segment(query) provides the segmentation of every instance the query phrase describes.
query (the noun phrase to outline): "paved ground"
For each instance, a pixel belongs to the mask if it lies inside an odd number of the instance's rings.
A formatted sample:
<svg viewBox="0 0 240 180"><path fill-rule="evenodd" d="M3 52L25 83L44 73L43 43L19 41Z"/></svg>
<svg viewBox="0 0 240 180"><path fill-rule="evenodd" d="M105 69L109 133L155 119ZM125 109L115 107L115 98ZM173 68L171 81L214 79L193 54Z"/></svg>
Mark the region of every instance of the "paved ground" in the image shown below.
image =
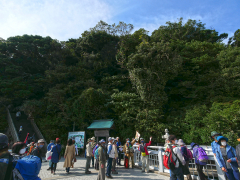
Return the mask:
<svg viewBox="0 0 240 180"><path fill-rule="evenodd" d="M76 163L75 164L73 169L70 169L70 174L67 175L64 168L63 167L64 159L62 158L58 165L56 172L56 175L52 175L49 171L45 170L48 168L48 162L43 162L42 167L40 173L40 178L43 180L51 180L55 179L64 180L79 180L77 179L86 180L96 180L97 178L98 170L97 172L94 168L90 168L91 173L93 174L87 175L84 173L85 167L85 158L78 158ZM115 179L122 180L128 179L135 180L141 180L145 179L148 180L152 179L169 180L169 177L168 177L153 173L141 173L141 170L136 168L134 169L126 169L122 166L117 168L119 169L118 170L119 174L113 175L114 180Z"/></svg>

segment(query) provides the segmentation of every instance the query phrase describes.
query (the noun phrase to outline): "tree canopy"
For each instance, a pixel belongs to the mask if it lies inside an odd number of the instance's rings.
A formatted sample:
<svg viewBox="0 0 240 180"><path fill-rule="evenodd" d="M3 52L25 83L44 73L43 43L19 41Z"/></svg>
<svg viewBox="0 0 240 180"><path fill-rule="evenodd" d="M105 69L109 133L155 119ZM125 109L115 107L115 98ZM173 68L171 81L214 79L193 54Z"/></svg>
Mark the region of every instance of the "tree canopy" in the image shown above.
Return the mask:
<svg viewBox="0 0 240 180"><path fill-rule="evenodd" d="M74 125L76 131L85 130L88 137L92 136L93 132L86 129L94 119L114 119L115 125L115 132L122 138L133 137L137 129L143 137L153 136L155 142L163 142L161 137L167 127L171 134L175 134L189 143L195 141L200 144L208 144L212 141L209 137L211 131L215 130L227 136L232 144L236 144L236 134L240 131L238 127L239 123L240 51L239 28L229 40L228 45L222 42L229 36L225 33L219 34L215 29L207 29L204 23L191 19L186 22L181 18L176 22L168 22L155 30L150 35L148 31L142 28L133 32L133 25L122 22L110 25L105 22L101 21L94 27L84 32L81 37L62 42L46 37L27 35L12 37L5 40L0 38L0 102L4 105L22 106L25 112L32 115L47 140L59 137L66 141L68 132L72 130Z"/></svg>

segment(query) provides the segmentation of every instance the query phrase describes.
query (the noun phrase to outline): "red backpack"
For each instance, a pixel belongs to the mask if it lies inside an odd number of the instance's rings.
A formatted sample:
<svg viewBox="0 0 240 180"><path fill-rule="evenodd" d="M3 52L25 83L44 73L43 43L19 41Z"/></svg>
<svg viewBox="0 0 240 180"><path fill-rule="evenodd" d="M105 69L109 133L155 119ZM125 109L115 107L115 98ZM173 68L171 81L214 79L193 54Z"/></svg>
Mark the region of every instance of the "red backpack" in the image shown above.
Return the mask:
<svg viewBox="0 0 240 180"><path fill-rule="evenodd" d="M168 145L163 157L163 162L164 166L168 169L174 170L175 169L175 165L176 165L177 158L176 158L175 162L173 159L173 155L177 157L174 153L173 152L173 148L177 147L175 146L172 147L171 145Z"/></svg>

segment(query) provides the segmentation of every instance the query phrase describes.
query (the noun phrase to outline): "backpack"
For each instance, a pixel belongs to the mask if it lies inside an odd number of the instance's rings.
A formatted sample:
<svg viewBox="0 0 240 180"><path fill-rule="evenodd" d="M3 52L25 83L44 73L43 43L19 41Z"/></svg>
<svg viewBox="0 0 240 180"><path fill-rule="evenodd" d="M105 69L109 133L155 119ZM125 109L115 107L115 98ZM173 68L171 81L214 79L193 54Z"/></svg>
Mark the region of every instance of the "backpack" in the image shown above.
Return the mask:
<svg viewBox="0 0 240 180"><path fill-rule="evenodd" d="M99 148L98 147L95 151L94 155L95 159L98 159L99 157L99 153L98 152Z"/></svg>
<svg viewBox="0 0 240 180"><path fill-rule="evenodd" d="M144 152L145 154L145 148L144 150L145 145L143 146L144 145L140 145L140 152Z"/></svg>
<svg viewBox="0 0 240 180"><path fill-rule="evenodd" d="M132 146L131 146L129 151L131 152L129 153L134 153L134 150Z"/></svg>
<svg viewBox="0 0 240 180"><path fill-rule="evenodd" d="M22 177L26 180L40 180L40 178L38 176L39 173L41 168L41 161L39 157L30 155L18 160L16 165L15 167L20 173Z"/></svg>
<svg viewBox="0 0 240 180"><path fill-rule="evenodd" d="M1 172L0 175L1 180L4 176L4 179L2 180L7 180L12 179L11 176L12 176L13 166L13 156L10 155L9 158L2 158L0 159L0 163L1 163L5 164L5 168L2 168L2 165L1 167L2 169L0 171Z"/></svg>
<svg viewBox="0 0 240 180"><path fill-rule="evenodd" d="M163 162L164 166L168 169L174 170L175 168L176 162L178 159L176 158L175 162L173 159L173 155L177 157L173 152L172 146L170 145L169 144L164 154L163 158ZM173 148L175 147L174 145Z"/></svg>
<svg viewBox="0 0 240 180"><path fill-rule="evenodd" d="M94 152L98 149L99 145L98 144L94 147L93 152L94 155L96 153Z"/></svg>
<svg viewBox="0 0 240 180"><path fill-rule="evenodd" d="M187 156L189 160L192 160L193 159L193 155L191 151L186 147L187 151Z"/></svg>
<svg viewBox="0 0 240 180"><path fill-rule="evenodd" d="M205 151L202 147L199 147L198 149L198 153L197 157L198 161L205 163L207 163L208 159L209 159Z"/></svg>

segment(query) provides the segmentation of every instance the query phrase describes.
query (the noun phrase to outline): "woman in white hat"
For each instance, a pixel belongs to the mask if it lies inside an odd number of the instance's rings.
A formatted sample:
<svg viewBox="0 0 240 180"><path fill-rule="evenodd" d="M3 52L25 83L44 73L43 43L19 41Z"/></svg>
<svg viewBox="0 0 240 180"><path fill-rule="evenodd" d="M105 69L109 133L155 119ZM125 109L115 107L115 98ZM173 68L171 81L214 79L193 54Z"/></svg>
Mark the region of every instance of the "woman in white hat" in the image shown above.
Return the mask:
<svg viewBox="0 0 240 180"><path fill-rule="evenodd" d="M177 144L181 147L179 148L184 158L186 163L183 167L182 170L183 168L183 174L186 175L188 180L192 180L192 179L189 169L189 160L190 160L188 156L187 150L187 146L186 148L184 141L181 139L179 139Z"/></svg>

